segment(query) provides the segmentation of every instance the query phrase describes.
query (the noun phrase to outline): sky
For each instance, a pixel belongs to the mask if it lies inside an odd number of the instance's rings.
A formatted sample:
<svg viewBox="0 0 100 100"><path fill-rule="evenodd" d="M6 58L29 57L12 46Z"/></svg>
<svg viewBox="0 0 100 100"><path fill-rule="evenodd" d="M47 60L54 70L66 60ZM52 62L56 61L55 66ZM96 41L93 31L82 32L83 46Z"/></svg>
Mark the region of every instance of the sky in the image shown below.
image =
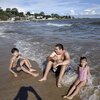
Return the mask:
<svg viewBox="0 0 100 100"><path fill-rule="evenodd" d="M57 13L61 15L70 15L80 17L99 17L100 19L100 0L0 0L0 7L4 9L9 8L19 8L17 9L21 12L23 12L27 13L25 12L30 11L32 13L38 13L42 11L46 13L46 14Z"/></svg>

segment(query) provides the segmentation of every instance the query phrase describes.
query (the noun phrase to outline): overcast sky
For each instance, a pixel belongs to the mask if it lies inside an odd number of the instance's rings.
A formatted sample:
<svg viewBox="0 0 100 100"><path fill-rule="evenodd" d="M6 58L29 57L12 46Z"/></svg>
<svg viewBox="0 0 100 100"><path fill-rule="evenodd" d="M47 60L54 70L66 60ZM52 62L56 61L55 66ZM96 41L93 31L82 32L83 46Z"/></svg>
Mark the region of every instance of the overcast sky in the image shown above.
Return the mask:
<svg viewBox="0 0 100 100"><path fill-rule="evenodd" d="M80 17L87 17L85 16L92 17L100 17L100 0L0 0L0 7L4 8L2 9L9 8L18 8L19 11L21 11L25 12L30 11L31 13L44 11L46 14L57 13L61 15L72 15Z"/></svg>

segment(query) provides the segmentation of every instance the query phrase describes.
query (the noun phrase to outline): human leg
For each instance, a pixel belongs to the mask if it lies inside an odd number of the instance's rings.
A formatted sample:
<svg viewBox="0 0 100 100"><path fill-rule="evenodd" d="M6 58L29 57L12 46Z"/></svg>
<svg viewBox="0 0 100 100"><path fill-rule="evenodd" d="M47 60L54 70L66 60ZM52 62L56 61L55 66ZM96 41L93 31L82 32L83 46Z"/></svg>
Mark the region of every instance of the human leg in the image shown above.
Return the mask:
<svg viewBox="0 0 100 100"><path fill-rule="evenodd" d="M43 78L42 78L38 81L43 81L47 80L47 77L49 72L51 68L53 63L51 62L53 61L49 61L46 68Z"/></svg>
<svg viewBox="0 0 100 100"><path fill-rule="evenodd" d="M22 67L25 63L26 67L30 70L28 71L37 71L34 69L32 69L32 66L30 62L28 61L30 60L28 60L26 59L22 60L20 64L21 64Z"/></svg>
<svg viewBox="0 0 100 100"><path fill-rule="evenodd" d="M24 72L29 74L35 77L36 77L40 74L31 72L29 70L22 66L21 67L22 71L24 71Z"/></svg>
<svg viewBox="0 0 100 100"><path fill-rule="evenodd" d="M80 90L84 85L85 87L86 81L83 81L79 83L79 86L78 84L75 90L71 95L66 98L71 99L75 96L75 95L79 93Z"/></svg>
<svg viewBox="0 0 100 100"><path fill-rule="evenodd" d="M80 80L78 78L73 85L70 90L69 90L67 95L63 96L63 98L67 98L67 96L70 96L76 88L76 87L80 82Z"/></svg>
<svg viewBox="0 0 100 100"><path fill-rule="evenodd" d="M61 68L60 73L58 78L57 85L60 89L61 86L61 81L63 76L66 69L66 66L61 66Z"/></svg>

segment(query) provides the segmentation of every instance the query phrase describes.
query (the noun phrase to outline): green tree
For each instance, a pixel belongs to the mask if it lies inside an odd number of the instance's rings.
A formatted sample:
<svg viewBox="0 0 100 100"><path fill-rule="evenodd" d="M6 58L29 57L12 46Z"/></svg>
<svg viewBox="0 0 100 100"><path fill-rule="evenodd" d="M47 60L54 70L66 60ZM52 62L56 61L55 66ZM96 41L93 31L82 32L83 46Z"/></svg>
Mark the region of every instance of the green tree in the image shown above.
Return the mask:
<svg viewBox="0 0 100 100"><path fill-rule="evenodd" d="M29 11L25 14L28 15L30 16L31 14Z"/></svg>
<svg viewBox="0 0 100 100"><path fill-rule="evenodd" d="M11 8L6 8L6 12L11 12Z"/></svg>
<svg viewBox="0 0 100 100"><path fill-rule="evenodd" d="M45 16L45 13L44 12L40 12L40 16Z"/></svg>
<svg viewBox="0 0 100 100"><path fill-rule="evenodd" d="M3 10L0 6L0 12L3 12Z"/></svg>
<svg viewBox="0 0 100 100"><path fill-rule="evenodd" d="M53 18L60 18L60 15L52 13L51 16Z"/></svg>
<svg viewBox="0 0 100 100"><path fill-rule="evenodd" d="M12 11L13 16L18 16L18 9L16 8L12 8L11 13Z"/></svg>
<svg viewBox="0 0 100 100"><path fill-rule="evenodd" d="M19 15L19 17L24 17L24 13L22 12L20 12Z"/></svg>

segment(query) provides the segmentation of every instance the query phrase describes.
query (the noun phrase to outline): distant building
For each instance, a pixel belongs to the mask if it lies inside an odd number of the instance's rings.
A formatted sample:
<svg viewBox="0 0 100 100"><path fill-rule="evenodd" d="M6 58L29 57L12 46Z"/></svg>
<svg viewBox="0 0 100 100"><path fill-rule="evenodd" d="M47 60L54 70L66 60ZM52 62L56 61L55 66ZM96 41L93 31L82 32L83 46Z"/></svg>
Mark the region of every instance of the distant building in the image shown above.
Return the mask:
<svg viewBox="0 0 100 100"><path fill-rule="evenodd" d="M43 19L43 16L37 16L36 19Z"/></svg>
<svg viewBox="0 0 100 100"><path fill-rule="evenodd" d="M25 19L28 20L34 20L35 18L35 16L33 15L25 15Z"/></svg>

